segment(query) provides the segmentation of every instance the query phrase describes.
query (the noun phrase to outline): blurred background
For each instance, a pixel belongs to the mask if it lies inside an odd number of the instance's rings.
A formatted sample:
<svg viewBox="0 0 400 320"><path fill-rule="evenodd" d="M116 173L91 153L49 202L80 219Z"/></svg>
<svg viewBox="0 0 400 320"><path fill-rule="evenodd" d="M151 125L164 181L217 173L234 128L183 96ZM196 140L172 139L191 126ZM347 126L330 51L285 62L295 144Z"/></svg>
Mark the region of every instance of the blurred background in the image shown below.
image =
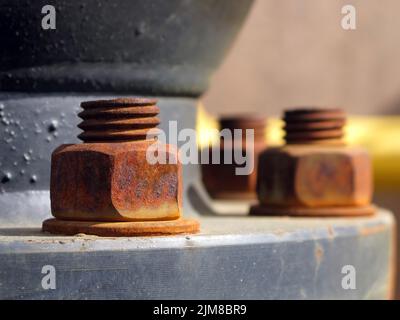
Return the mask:
<svg viewBox="0 0 400 320"><path fill-rule="evenodd" d="M282 133L279 118L284 108L298 106L324 106L343 107L348 113L347 141L351 144L362 145L369 150L373 158L375 183L375 203L392 210L400 219L400 41L399 37L400 23L400 2L395 0L339 0L333 1L299 0L258 0L254 5L245 25L226 60L214 76L209 90L203 100L206 112L213 116L249 112L265 115L269 118L268 139L269 145L282 143ZM356 30L345 30L341 28L342 7L350 4L356 8ZM204 121L213 126L212 116Z"/></svg>
<svg viewBox="0 0 400 320"><path fill-rule="evenodd" d="M344 106L350 113L365 114L397 114L400 110L400 41L399 37L400 23L400 2L396 0L343 0L327 1L305 0L257 0L254 5L245 25L226 60L214 77L209 90L204 100L205 104L217 113L252 111L262 112L271 115L279 115L283 107L310 104ZM357 9L357 30L343 30L341 26L342 13L341 8L349 3Z"/></svg>

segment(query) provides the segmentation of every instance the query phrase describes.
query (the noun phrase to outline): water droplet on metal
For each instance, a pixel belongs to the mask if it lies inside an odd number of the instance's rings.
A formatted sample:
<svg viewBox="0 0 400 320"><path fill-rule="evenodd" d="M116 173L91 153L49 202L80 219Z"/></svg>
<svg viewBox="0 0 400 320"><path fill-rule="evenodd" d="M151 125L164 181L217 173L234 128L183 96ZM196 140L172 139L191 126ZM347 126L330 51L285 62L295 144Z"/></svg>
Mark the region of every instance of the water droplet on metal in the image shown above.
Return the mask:
<svg viewBox="0 0 400 320"><path fill-rule="evenodd" d="M37 182L38 179L36 175L32 175L30 178L30 183L32 183L32 184Z"/></svg>
<svg viewBox="0 0 400 320"><path fill-rule="evenodd" d="M48 125L48 129L47 127L49 133L55 132L57 129L59 125L59 122L56 120L51 120L50 124Z"/></svg>
<svg viewBox="0 0 400 320"><path fill-rule="evenodd" d="M5 125L8 126L10 123L8 119L6 118L2 118L1 122Z"/></svg>
<svg viewBox="0 0 400 320"><path fill-rule="evenodd" d="M12 174L9 172L7 172L3 174L1 181L1 183L6 183L10 181L11 181L12 178Z"/></svg>

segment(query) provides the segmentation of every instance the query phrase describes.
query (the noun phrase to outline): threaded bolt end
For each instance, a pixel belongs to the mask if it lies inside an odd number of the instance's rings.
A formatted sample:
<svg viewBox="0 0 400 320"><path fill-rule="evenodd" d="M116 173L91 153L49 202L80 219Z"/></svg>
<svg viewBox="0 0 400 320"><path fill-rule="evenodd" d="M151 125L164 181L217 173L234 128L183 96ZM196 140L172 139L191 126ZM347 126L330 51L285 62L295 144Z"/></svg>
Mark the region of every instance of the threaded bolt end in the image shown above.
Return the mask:
<svg viewBox="0 0 400 320"><path fill-rule="evenodd" d="M265 140L265 133L267 122L266 118L261 116L232 116L230 117L221 117L219 121L220 128L221 130L226 129L230 130L233 137L234 129L242 129L240 130L253 129L254 133L255 140Z"/></svg>
<svg viewBox="0 0 400 320"><path fill-rule="evenodd" d="M285 123L285 140L287 144L324 144L343 145L344 130L343 129L346 122L346 115L344 111L340 109L305 108L303 109L295 109L285 111L283 119Z"/></svg>
<svg viewBox="0 0 400 320"><path fill-rule="evenodd" d="M82 102L80 107L84 110L78 114L83 121L77 126L84 131L77 137L84 142L124 142L151 139L154 139L157 135L157 130L155 130L160 121L157 117L159 109L156 105L157 99L131 98L120 98L111 100L103 100Z"/></svg>

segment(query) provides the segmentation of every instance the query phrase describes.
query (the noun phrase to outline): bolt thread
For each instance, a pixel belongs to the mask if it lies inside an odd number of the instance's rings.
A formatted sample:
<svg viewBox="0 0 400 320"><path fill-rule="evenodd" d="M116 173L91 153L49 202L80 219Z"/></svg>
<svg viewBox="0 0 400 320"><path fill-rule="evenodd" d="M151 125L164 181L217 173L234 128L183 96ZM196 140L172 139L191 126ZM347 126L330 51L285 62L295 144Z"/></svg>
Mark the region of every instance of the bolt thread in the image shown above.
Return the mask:
<svg viewBox="0 0 400 320"><path fill-rule="evenodd" d="M297 109L285 111L283 119L285 123L285 140L287 144L337 144L341 145L345 143L343 142L344 132L344 127L346 123L346 116L344 111L340 109L328 109L311 108L307 109Z"/></svg>
<svg viewBox="0 0 400 320"><path fill-rule="evenodd" d="M265 133L267 121L265 117L257 116L234 116L230 117L223 117L219 119L220 130L227 129L231 131L233 138L234 129L242 129L240 130L253 129L254 133L255 140L261 140L265 139ZM245 135L242 136L245 138ZM245 134L245 132L242 133Z"/></svg>
<svg viewBox="0 0 400 320"><path fill-rule="evenodd" d="M155 129L160 122L157 116L160 110L156 105L157 99L131 98L121 98L112 100L103 100L82 102L80 107L84 110L78 114L83 121L77 126L84 131L77 137L85 142L124 142L151 139L154 139L157 135L157 129Z"/></svg>

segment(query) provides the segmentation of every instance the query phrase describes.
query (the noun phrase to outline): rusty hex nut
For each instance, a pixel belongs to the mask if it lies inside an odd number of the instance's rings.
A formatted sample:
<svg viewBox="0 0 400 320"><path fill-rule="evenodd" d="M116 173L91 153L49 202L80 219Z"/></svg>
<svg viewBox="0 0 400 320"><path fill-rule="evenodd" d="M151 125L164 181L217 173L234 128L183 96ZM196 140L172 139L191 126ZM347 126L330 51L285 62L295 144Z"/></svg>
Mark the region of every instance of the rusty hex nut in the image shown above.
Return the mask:
<svg viewBox="0 0 400 320"><path fill-rule="evenodd" d="M287 145L280 148L269 148L260 155L258 170L257 188L258 198L261 206L302 207L353 207L370 205L372 194L372 176L371 163L368 153L360 148L338 146L308 145Z"/></svg>
<svg viewBox="0 0 400 320"><path fill-rule="evenodd" d="M59 219L68 220L103 221L133 221L172 220L177 219L181 216L182 196L182 186L181 165L178 159L178 150L173 146L167 144L165 151L168 157L176 157L176 162L170 161L166 164L150 164L146 158L146 151L151 141L133 141L131 142L107 143L89 143L70 145L62 145L52 153L51 180L51 207L53 216Z"/></svg>
<svg viewBox="0 0 400 320"><path fill-rule="evenodd" d="M235 116L227 116L219 118L219 124L220 130L225 130L231 133L231 138L227 141L230 143L225 143L225 139L221 138L218 146L220 157L220 164L210 163L201 165L202 176L202 180L207 191L212 198L217 199L232 199L239 200L256 199L257 163L259 154L265 149L266 145L265 132L267 123L267 119L263 116L255 115L237 115ZM233 155L238 153L246 156L248 161L254 164L253 171L247 175L236 175L236 168L243 166L243 164L236 163ZM251 142L251 152L249 153L245 145L249 146L245 133L248 128L254 131L254 141ZM216 146L211 146L200 151L208 153L211 160L214 152L211 148ZM242 130L242 137L235 137L235 131L238 129ZM232 161L226 161L225 155L230 153ZM234 144L239 140L240 144Z"/></svg>
<svg viewBox="0 0 400 320"><path fill-rule="evenodd" d="M236 175L236 168L241 166L235 162L232 154L232 164L224 164L225 148L221 142L220 153L221 164L201 164L202 180L210 196L215 199L256 199L257 166L258 156L261 151L265 149L265 143L255 143L254 145L254 154L247 154L247 161L253 161L254 165L254 170L248 175ZM245 146L239 150L242 154L246 152ZM210 160L212 156L212 150L208 150ZM229 148L233 155L236 148Z"/></svg>

